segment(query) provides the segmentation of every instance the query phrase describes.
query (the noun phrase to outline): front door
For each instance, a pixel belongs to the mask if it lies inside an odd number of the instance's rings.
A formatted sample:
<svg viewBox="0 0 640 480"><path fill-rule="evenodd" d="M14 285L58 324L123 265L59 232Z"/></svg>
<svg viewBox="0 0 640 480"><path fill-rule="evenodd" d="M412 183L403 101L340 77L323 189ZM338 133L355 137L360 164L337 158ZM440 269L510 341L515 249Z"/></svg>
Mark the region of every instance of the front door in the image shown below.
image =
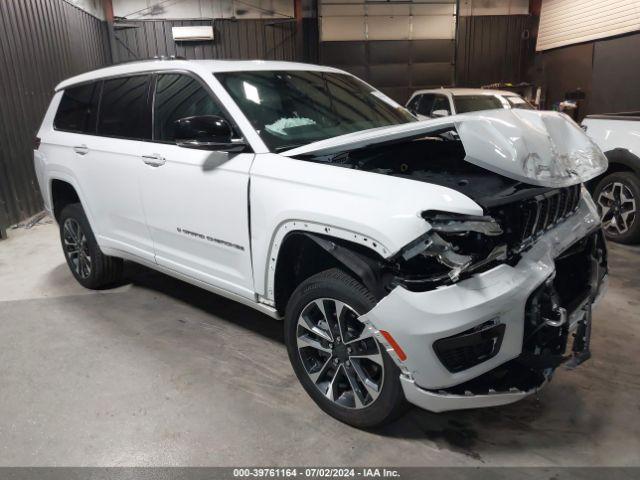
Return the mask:
<svg viewBox="0 0 640 480"><path fill-rule="evenodd" d="M254 154L250 153L234 153L196 149L177 146L175 142L175 120L204 114L226 117L212 93L200 80L186 73L157 74L155 88L153 142L148 145L143 157L146 168L141 178L143 203L147 222L154 245L156 262L160 265L206 283L249 298L253 298L253 287L249 239L249 208L248 203L249 171Z"/></svg>

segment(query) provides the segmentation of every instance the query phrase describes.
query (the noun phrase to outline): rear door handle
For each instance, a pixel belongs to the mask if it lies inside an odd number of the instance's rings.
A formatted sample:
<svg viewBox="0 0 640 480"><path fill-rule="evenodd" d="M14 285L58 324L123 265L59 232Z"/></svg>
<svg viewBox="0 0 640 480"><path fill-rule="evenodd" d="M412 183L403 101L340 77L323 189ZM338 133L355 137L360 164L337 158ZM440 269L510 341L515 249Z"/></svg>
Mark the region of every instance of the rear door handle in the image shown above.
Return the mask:
<svg viewBox="0 0 640 480"><path fill-rule="evenodd" d="M83 144L84 145L74 146L73 149L75 152L76 153L80 155L86 155L89 151L88 147L87 146Z"/></svg>
<svg viewBox="0 0 640 480"><path fill-rule="evenodd" d="M166 159L160 155L158 154L153 154L151 155L142 155L142 156L144 163L150 166L157 167L164 165L166 163Z"/></svg>

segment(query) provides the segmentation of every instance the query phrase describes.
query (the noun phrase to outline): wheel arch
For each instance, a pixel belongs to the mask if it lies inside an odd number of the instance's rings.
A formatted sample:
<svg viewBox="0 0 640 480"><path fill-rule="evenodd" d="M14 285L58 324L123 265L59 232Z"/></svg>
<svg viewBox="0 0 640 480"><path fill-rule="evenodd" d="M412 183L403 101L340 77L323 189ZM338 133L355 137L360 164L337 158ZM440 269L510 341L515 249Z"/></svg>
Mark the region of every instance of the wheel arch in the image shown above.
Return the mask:
<svg viewBox="0 0 640 480"><path fill-rule="evenodd" d="M595 188L600 180L610 174L618 172L631 172L640 178L640 158L629 150L621 148L615 148L604 153L608 160L609 166L607 170L598 176L592 179L587 182L587 187L590 193L594 193Z"/></svg>
<svg viewBox="0 0 640 480"><path fill-rule="evenodd" d="M341 268L363 283L376 298L380 299L386 294L382 286L381 269L385 261L380 252L388 250L372 239L353 234L355 241L345 239L343 235L331 235L337 230L329 227L322 233L309 230L309 222L303 222L299 225L295 226L307 226L307 229L299 228L287 231L282 238L273 244L267 272L267 288L268 298L273 301L275 308L282 314L292 293L301 282L315 274L331 268Z"/></svg>
<svg viewBox="0 0 640 480"><path fill-rule="evenodd" d="M90 206L86 201L85 195L79 185L72 176L57 172L55 175L49 176L48 181L49 192L48 192L51 209L51 213L53 214L56 221L58 221L60 213L64 207L70 203L76 202L81 204L93 233L97 235L96 224ZM63 190L67 196L56 197ZM59 204L56 207L56 199ZM54 185L57 190L54 191ZM62 203L58 200L62 199Z"/></svg>
<svg viewBox="0 0 640 480"><path fill-rule="evenodd" d="M68 205L72 203L82 203L77 190L73 184L66 180L55 178L50 178L50 203L55 220L59 223L61 211Z"/></svg>

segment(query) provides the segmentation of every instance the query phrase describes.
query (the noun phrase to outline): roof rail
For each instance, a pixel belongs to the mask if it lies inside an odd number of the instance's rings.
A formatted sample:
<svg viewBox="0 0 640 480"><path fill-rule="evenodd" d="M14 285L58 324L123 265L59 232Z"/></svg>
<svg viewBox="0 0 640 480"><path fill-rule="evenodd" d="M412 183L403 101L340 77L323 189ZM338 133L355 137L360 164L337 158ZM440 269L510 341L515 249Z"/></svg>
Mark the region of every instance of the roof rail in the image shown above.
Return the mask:
<svg viewBox="0 0 640 480"><path fill-rule="evenodd" d="M137 59L127 60L119 62L113 65L119 65L131 63L147 62L156 61L161 60L159 61L180 60L188 60L186 57L173 55L157 55L151 58Z"/></svg>
<svg viewBox="0 0 640 480"><path fill-rule="evenodd" d="M153 60L187 60L187 58L183 56L175 55L157 55L153 57Z"/></svg>

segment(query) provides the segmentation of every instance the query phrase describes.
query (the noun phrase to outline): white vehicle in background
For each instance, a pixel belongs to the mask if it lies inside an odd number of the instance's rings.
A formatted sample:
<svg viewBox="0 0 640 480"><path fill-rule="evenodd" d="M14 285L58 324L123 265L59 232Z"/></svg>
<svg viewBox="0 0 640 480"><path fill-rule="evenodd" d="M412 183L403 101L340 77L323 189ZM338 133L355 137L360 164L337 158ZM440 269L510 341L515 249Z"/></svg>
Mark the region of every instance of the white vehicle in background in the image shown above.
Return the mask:
<svg viewBox="0 0 640 480"><path fill-rule="evenodd" d="M458 88L441 88L435 89L419 90L413 93L406 105L407 109L421 120L444 117L464 113L496 109L521 109L534 110L533 106L517 94L509 91L482 89Z"/></svg>
<svg viewBox="0 0 640 480"><path fill-rule="evenodd" d="M608 158L609 166L607 172L588 183L600 212L606 236L611 240L628 244L640 242L640 112L614 114L590 115L583 120L582 125L586 132L599 146Z"/></svg>
<svg viewBox="0 0 640 480"><path fill-rule="evenodd" d="M419 122L403 107L349 73L328 67L282 62L170 60L129 63L82 74L59 84L36 138L35 167L46 209L58 221L63 252L74 277L87 288L102 288L120 280L124 258L137 262L284 320L285 341L294 371L306 391L323 410L349 424L365 428L388 421L400 412L405 400L428 410L439 411L508 404L536 392L564 360L576 365L589 358L591 307L601 293L607 269L606 250L595 205L581 184L606 170L606 159L578 126L559 113L505 110Z"/></svg>

